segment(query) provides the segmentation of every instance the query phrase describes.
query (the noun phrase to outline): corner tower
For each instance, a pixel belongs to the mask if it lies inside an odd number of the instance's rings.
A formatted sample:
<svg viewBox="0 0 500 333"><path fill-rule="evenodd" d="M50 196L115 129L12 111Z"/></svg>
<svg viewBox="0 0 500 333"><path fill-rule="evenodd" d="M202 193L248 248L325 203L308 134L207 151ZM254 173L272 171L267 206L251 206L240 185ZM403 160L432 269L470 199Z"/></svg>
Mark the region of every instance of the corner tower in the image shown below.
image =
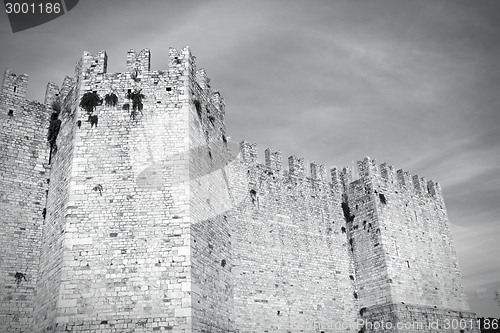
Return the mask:
<svg viewBox="0 0 500 333"><path fill-rule="evenodd" d="M0 294L2 299L0 303L0 332L22 332L27 330L33 322L33 309L35 305L35 288L37 281L41 234L43 225L48 175L48 148L46 127L50 114L45 105L25 99L28 82L28 75L17 75L8 68L4 74L0 98L0 249Z"/></svg>
<svg viewBox="0 0 500 333"><path fill-rule="evenodd" d="M383 164L378 166L375 161L367 157L358 163L359 179L350 183L350 170L344 169L343 176L345 190L343 208L348 227L348 237L356 272L356 284L359 301L361 319L367 323L366 332L370 332L371 323L392 322L394 326L394 332L408 331L408 327L397 328L395 324L412 325L411 331L478 332L475 316L470 310L461 281L460 272L449 226L449 222L439 184L416 175L411 177L410 173L402 170L395 172L393 167Z"/></svg>
<svg viewBox="0 0 500 333"><path fill-rule="evenodd" d="M195 59L187 47L179 51L170 48L168 71L150 71L150 50L144 50L137 54L132 50L127 55L127 73L107 73L107 55L103 51L94 56L86 52L76 67L74 79L68 78L60 89L54 85L51 89L61 102L60 127L50 165L50 181L40 263L37 305L35 312L35 332L72 332L118 331L148 332L155 330L176 332L207 331L220 332L230 330L232 324L229 314L232 288L228 275L228 268L220 265L221 260L229 261L229 243L223 214L209 215L211 211L223 211L228 192L225 183L209 186L199 179L205 175L215 173L214 178L223 180L216 170L226 159L227 150L222 138L224 131L224 104L218 93L211 88L203 71L196 71ZM85 93L98 94L97 106L85 110L79 105Z"/></svg>

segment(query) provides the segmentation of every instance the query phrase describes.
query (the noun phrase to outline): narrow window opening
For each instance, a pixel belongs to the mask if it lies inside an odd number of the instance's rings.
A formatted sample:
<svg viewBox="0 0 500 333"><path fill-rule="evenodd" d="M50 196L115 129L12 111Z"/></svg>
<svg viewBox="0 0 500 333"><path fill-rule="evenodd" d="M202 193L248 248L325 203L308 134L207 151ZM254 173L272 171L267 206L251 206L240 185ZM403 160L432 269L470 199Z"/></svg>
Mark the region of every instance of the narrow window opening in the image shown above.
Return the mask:
<svg viewBox="0 0 500 333"><path fill-rule="evenodd" d="M14 86L13 92L15 93L17 89L17 86Z"/></svg>
<svg viewBox="0 0 500 333"><path fill-rule="evenodd" d="M387 202L384 194L380 193L379 196L379 198L381 202L383 205L387 204Z"/></svg>
<svg viewBox="0 0 500 333"><path fill-rule="evenodd" d="M257 193L256 192L253 188L251 191L250 189L250 194L253 205L254 203L255 205Z"/></svg>
<svg viewBox="0 0 500 333"><path fill-rule="evenodd" d="M409 261L406 261L408 269L409 267L410 269L410 265Z"/></svg>

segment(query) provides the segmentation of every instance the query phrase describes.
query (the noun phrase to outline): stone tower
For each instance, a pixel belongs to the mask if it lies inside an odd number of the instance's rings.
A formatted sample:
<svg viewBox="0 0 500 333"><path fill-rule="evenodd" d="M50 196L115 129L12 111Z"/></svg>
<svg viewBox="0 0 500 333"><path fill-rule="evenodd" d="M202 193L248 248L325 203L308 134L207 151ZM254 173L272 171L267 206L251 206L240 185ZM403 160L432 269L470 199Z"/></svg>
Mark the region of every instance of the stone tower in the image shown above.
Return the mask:
<svg viewBox="0 0 500 333"><path fill-rule="evenodd" d="M37 280L40 252L40 246L47 186L49 175L47 166L48 156L46 130L50 115L43 104L26 100L26 92L28 81L28 75L17 75L7 69L4 75L0 99L0 213L0 272L0 331L19 332L31 325L35 301L34 297Z"/></svg>
<svg viewBox="0 0 500 333"><path fill-rule="evenodd" d="M149 49L127 53L127 72L107 73L107 53L90 54L85 52L76 67L74 76L65 78L61 87L49 82L44 103L26 101L27 76L5 72L0 99L1 177L0 197L1 287L0 330L4 332L228 332L341 332L376 331L370 324L385 322L395 323L390 332L412 331L395 327L397 323L422 322L413 332L460 332L461 328L446 330L446 321L474 319L465 297L439 185L368 159L358 163L360 179L354 180L349 169L327 171L324 165L313 162L307 171L302 158L291 156L285 169L280 151L266 149L264 165L257 162L257 145L241 142L239 156L231 156L224 120L225 104L203 69L198 70L189 49L169 50L168 71L151 71ZM95 104L83 103L87 97L96 97ZM477 332L477 328L468 326L462 332Z"/></svg>
<svg viewBox="0 0 500 333"><path fill-rule="evenodd" d="M223 217L204 213L226 205L228 192L222 174L212 174L217 190L210 184L192 182L227 160L224 118L224 103L203 70L196 71L193 57L187 48L180 51L170 50L168 71L150 71L150 51L128 52L126 73L107 73L107 55L103 51L94 56L84 53L73 78L66 77L61 88L48 84L45 106L24 101L26 79L6 72L2 93L2 132L4 141L11 144L2 148L5 155L3 197L2 210L12 215L2 215L9 238L2 237L2 243L11 251L2 255L3 267L8 275L2 277L3 286L11 285L15 278L22 279L10 294L12 299L2 314L9 331L22 331L23 325L33 323L33 332L123 330L142 331L161 330L189 331L216 330L227 331L233 326L230 315L232 285L229 278L229 267L220 266L222 260L230 261L227 222ZM118 104L114 106L103 103L89 113L78 106L82 96L93 91L103 98L107 93L118 96ZM53 103L60 105L60 127L53 150L48 146L46 130ZM133 102L125 97L129 91L144 94L143 110L131 116ZM205 247L208 241L214 249L209 254ZM201 202L200 196L206 197L209 191L211 200ZM4 112L4 105L15 112ZM28 293L36 287L36 293Z"/></svg>
<svg viewBox="0 0 500 333"><path fill-rule="evenodd" d="M344 170L342 174L345 189L343 205L348 227L348 237L355 268L360 310L364 319L368 321L379 321L432 323L439 322L439 330L446 331L446 324L461 320L471 327L470 321L475 317L470 312L462 283L446 212L439 184L401 170L394 172L394 168L385 164L378 166L374 160L366 158L358 163L359 179L350 183L350 170Z"/></svg>

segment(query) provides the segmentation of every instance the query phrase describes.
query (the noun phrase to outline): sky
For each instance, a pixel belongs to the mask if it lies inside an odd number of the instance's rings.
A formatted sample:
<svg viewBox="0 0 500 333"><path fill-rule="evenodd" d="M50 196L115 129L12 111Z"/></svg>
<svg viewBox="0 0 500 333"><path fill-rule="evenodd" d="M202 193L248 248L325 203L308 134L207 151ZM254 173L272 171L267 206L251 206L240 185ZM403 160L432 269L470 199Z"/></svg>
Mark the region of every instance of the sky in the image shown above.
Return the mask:
<svg viewBox="0 0 500 333"><path fill-rule="evenodd" d="M74 75L74 66L85 50L95 54L104 49L108 55L108 72L124 72L126 67L126 51L151 48L151 70L168 69L168 47L181 48L188 45L197 59L197 67L206 69L214 87L220 91L226 102L226 125L232 142L247 141L258 145L259 159L263 160L264 150L269 147L283 152L284 160L291 155L337 167L351 166L366 156L439 182L442 187L465 287L472 310L480 316L500 316L500 308L495 299L495 291L500 288L500 1L494 0L329 0L325 1L265 0L240 1L82 0L75 8L59 18L34 28L13 34L5 13L0 13L0 72L10 67L16 74L29 74L28 99L43 101L46 84L51 81L60 85L65 75Z"/></svg>

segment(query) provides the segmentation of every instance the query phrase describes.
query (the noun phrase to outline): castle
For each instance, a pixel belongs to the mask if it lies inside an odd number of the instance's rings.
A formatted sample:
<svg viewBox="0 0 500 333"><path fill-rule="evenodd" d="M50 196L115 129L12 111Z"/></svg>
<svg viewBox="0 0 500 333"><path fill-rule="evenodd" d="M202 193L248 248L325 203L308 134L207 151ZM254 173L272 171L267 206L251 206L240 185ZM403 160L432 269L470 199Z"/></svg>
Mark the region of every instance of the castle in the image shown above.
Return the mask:
<svg viewBox="0 0 500 333"><path fill-rule="evenodd" d="M65 78L61 87L49 82L43 104L26 99L28 76L5 71L0 98L0 222L0 296L0 332L175 332L379 332L479 332L474 314L470 312L461 279L440 185L368 158L358 162L358 179L354 180L350 168L327 170L324 165L312 162L307 172L302 158L289 157L286 171L279 151L265 149L265 164L258 163L256 146L242 141L238 156L231 155L224 121L226 104L203 70L196 70L195 58L188 48L169 50L169 70L150 71L150 50L128 51L126 73L107 73L107 55L104 51L94 55L85 52L76 67L74 76ZM100 103L83 105L82 98L100 95Z"/></svg>

